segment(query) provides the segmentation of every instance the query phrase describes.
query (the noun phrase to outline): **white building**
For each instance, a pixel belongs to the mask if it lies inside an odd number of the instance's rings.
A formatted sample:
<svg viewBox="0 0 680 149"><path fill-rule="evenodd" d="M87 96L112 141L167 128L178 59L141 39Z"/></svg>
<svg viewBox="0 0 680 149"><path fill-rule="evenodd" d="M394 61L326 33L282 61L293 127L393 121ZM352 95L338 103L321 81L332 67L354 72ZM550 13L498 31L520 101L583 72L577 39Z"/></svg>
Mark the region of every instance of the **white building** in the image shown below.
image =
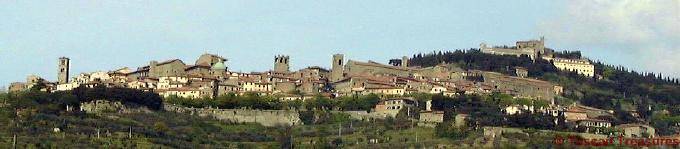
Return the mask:
<svg viewBox="0 0 680 149"><path fill-rule="evenodd" d="M581 75L592 77L594 76L594 65L591 64L588 60L582 59L572 59L555 58L553 61L554 66L561 70L566 71L572 71L576 72Z"/></svg>

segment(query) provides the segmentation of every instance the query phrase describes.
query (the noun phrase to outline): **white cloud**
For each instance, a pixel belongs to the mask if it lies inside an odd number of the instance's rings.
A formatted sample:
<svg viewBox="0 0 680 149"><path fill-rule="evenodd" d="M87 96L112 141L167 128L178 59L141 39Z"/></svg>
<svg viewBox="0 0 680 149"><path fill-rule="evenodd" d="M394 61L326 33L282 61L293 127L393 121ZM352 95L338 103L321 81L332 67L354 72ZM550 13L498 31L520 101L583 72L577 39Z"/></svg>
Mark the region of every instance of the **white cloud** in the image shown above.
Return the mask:
<svg viewBox="0 0 680 149"><path fill-rule="evenodd" d="M623 52L630 59L629 66L641 68L645 71L655 71L680 77L680 0L568 0L562 13L558 16L544 21L539 24L539 31L553 40L562 44L583 47L593 46L602 47L609 52Z"/></svg>

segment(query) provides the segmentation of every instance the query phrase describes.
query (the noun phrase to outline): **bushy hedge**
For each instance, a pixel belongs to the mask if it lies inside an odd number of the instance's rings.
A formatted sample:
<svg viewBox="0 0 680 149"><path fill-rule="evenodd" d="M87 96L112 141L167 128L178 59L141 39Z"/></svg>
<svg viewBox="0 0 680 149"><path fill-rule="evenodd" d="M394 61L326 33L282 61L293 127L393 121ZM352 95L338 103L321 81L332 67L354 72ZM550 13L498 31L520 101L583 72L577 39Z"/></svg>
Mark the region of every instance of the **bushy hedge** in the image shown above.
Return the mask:
<svg viewBox="0 0 680 149"><path fill-rule="evenodd" d="M284 101L275 96L260 95L253 93L247 93L242 95L229 94L220 96L214 99L206 98L195 99L178 97L176 96L170 96L165 98L165 102L172 104L183 105L181 106L200 108L209 107L227 109L245 108L252 109L277 110L291 109L322 110L329 110L333 109L346 110L363 110L367 111L373 108L379 102L379 97L375 94L346 97L340 97L333 99L319 95L316 95L312 98L306 99L304 100Z"/></svg>
<svg viewBox="0 0 680 149"><path fill-rule="evenodd" d="M161 97L157 94L153 92L141 91L141 90L126 88L108 88L99 86L92 88L79 87L71 91L67 92L76 97L79 102L88 102L96 100L100 100L117 101L124 103L132 103L140 105L145 106L153 110L158 110L163 108L163 102Z"/></svg>
<svg viewBox="0 0 680 149"><path fill-rule="evenodd" d="M53 113L57 113L65 109L67 105L73 107L79 107L81 102L88 102L98 100L118 101L124 104L128 104L130 103L148 107L149 109L158 110L163 108L162 98L158 94L151 92L147 92L134 89L122 88L117 88L95 87L93 88L79 87L69 91L61 91L50 93L37 90L31 90L20 92L8 93L4 98L2 102L7 102L11 107L19 109L34 108L40 112Z"/></svg>

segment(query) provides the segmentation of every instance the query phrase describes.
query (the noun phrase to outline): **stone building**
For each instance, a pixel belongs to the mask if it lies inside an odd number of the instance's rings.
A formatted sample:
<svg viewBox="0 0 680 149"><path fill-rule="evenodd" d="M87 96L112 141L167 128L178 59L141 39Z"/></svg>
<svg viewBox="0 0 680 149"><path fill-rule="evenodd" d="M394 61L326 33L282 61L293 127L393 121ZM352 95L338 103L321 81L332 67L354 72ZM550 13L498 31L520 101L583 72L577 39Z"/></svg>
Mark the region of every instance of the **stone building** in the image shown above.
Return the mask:
<svg viewBox="0 0 680 149"><path fill-rule="evenodd" d="M622 125L617 125L616 128L617 129L622 132L622 136L629 138L652 138L656 137L655 130L655 128L648 125L642 124L620 124Z"/></svg>
<svg viewBox="0 0 680 149"><path fill-rule="evenodd" d="M411 98L391 98L393 99L388 99L381 101L377 104L375 106L374 111L379 114L385 116L395 117L399 112L400 110L405 109L412 107L414 107L416 103L416 101Z"/></svg>
<svg viewBox="0 0 680 149"><path fill-rule="evenodd" d="M292 74L293 76L290 77L298 79L301 80L303 80L303 82L308 81L318 80L322 80L328 78L330 74L330 71L326 69L322 68L318 66L312 66L300 70Z"/></svg>
<svg viewBox="0 0 680 149"><path fill-rule="evenodd" d="M444 111L421 111L419 114L419 120L418 125L421 126L436 127L437 124L445 122L444 121Z"/></svg>
<svg viewBox="0 0 680 149"><path fill-rule="evenodd" d="M335 82L340 80L344 78L344 55L342 54L334 54L333 57L332 61L332 65L330 77L330 82Z"/></svg>
<svg viewBox="0 0 680 149"><path fill-rule="evenodd" d="M480 48L481 52L489 54L502 55L512 55L516 56L527 55L532 59L541 58L545 54L551 54L550 50L546 50L545 45L544 39L542 36L539 40L517 41L515 47L489 47L484 43L480 44Z"/></svg>
<svg viewBox="0 0 680 149"><path fill-rule="evenodd" d="M212 74L211 71L211 66L201 65L192 65L188 66L185 66L187 67L183 70L185 71L187 75L204 76L209 76Z"/></svg>
<svg viewBox="0 0 680 149"><path fill-rule="evenodd" d="M24 82L14 82L10 83L10 84L8 88L8 92L16 92L23 91L29 89L27 86L28 85Z"/></svg>
<svg viewBox="0 0 680 149"><path fill-rule="evenodd" d="M392 65L393 66L404 67L404 68L408 67L408 64L409 60L407 56L404 56L400 59L394 59L390 60L388 64Z"/></svg>
<svg viewBox="0 0 680 149"><path fill-rule="evenodd" d="M28 75L25 82L14 82L10 83L9 87L7 88L8 92L13 92L24 91L32 88L36 85L40 84L45 86L39 89L42 91L51 92L57 88L57 85L53 82L48 81L38 76L34 75ZM59 59L58 66L58 74L57 79L59 80L55 83L68 83L69 81L70 62L69 58L64 57L60 57Z"/></svg>
<svg viewBox="0 0 680 149"><path fill-rule="evenodd" d="M147 91L153 91L153 90L158 88L157 86L159 81L158 79L152 78L145 78L141 80L132 80L129 82L127 82L125 83L128 88L130 88Z"/></svg>
<svg viewBox="0 0 680 149"><path fill-rule="evenodd" d="M361 62L350 60L349 60L347 64L346 66L345 64L345 72L349 75L364 75L368 74L370 75L374 75L393 76L408 77L410 73L408 68L394 66L386 65L371 61L367 62Z"/></svg>
<svg viewBox="0 0 680 149"><path fill-rule="evenodd" d="M238 85L241 87L243 92L253 92L263 94L270 94L272 93L274 89L272 84L268 82L256 81L258 80L250 79L242 79L244 80L239 80L239 81Z"/></svg>
<svg viewBox="0 0 680 149"><path fill-rule="evenodd" d="M401 62L401 67L406 68L408 67L409 60L407 56L403 56Z"/></svg>
<svg viewBox="0 0 680 149"><path fill-rule="evenodd" d="M170 60L159 63L156 61L151 61L149 65L138 68L137 70L132 72L128 74L128 78L131 79L141 79L147 77L157 78L161 76L182 76L186 75L185 68L186 70L186 64L182 61L178 59L172 59L174 60Z"/></svg>
<svg viewBox="0 0 680 149"><path fill-rule="evenodd" d="M195 88L183 87L181 88L159 89L156 91L160 96L164 97L175 96L185 98L199 98L207 96L203 94L202 95L201 89Z"/></svg>
<svg viewBox="0 0 680 149"><path fill-rule="evenodd" d="M69 81L70 62L70 59L66 57L61 57L60 56L59 61L58 70L59 68L58 77L58 84L62 84L70 82Z"/></svg>
<svg viewBox="0 0 680 149"><path fill-rule="evenodd" d="M137 79L142 79L148 77L157 78L163 76L184 76L188 75L201 76L210 76L217 77L224 76L227 69L225 63L227 59L221 57L213 54L202 54L196 61L194 65L188 65L181 60L177 59L174 59L162 62L152 61L147 66L143 66L132 72L126 73L127 78L134 80Z"/></svg>
<svg viewBox="0 0 680 149"><path fill-rule="evenodd" d="M594 65L590 63L591 62L585 59L572 59L554 58L553 61L553 65L559 69L565 71L572 71L585 76L589 77L593 77L594 75Z"/></svg>
<svg viewBox="0 0 680 149"><path fill-rule="evenodd" d="M382 96L387 95L391 95L402 96L406 93L406 89L402 87L393 86L395 87L367 87L361 88L358 90L355 91L363 95L374 94L380 95Z"/></svg>
<svg viewBox="0 0 680 149"><path fill-rule="evenodd" d="M585 128L592 127L597 127L606 128L611 127L611 122L607 121L608 120L594 119L583 119L585 120L580 120L576 121L576 127L587 127Z"/></svg>
<svg viewBox="0 0 680 149"><path fill-rule="evenodd" d="M195 65L206 66L212 66L217 63L219 62L226 63L227 59L217 55L211 54L207 54L207 53L202 55L196 60ZM226 70L226 67L225 68Z"/></svg>
<svg viewBox="0 0 680 149"><path fill-rule="evenodd" d="M334 83L335 89L338 94L343 95L362 94L379 93L381 92L387 94L403 94L406 92L399 93L399 89L405 89L397 86L396 81L396 77L383 76L361 75L352 75L354 76L349 76L345 78Z"/></svg>
<svg viewBox="0 0 680 149"><path fill-rule="evenodd" d="M528 77L528 70L526 68L522 67L515 67L515 74L517 77L524 78Z"/></svg>
<svg viewBox="0 0 680 149"><path fill-rule="evenodd" d="M186 65L183 61L178 59L173 59L175 60L171 60L159 63L155 61L150 62L149 69L149 77L152 77L157 78L163 76L182 76L186 75L185 69Z"/></svg>
<svg viewBox="0 0 680 149"><path fill-rule="evenodd" d="M505 93L520 97L528 98L533 99L538 99L552 101L557 94L561 94L555 92L555 85L549 82L533 79L524 78L509 76L494 72L483 72L483 78L485 83L490 83L496 91Z"/></svg>
<svg viewBox="0 0 680 149"><path fill-rule="evenodd" d="M277 56L275 56L274 63L274 72L282 72L286 73L290 71L289 68L289 56L281 55Z"/></svg>
<svg viewBox="0 0 680 149"><path fill-rule="evenodd" d="M273 88L272 92L273 91L276 93L289 93L295 91L298 83L299 83L299 80L283 76L268 76L268 80L265 81L270 82Z"/></svg>
<svg viewBox="0 0 680 149"><path fill-rule="evenodd" d="M217 96L218 92L218 83L216 79L197 76L164 76L159 78L157 85L154 91L164 96L176 95L176 96L188 98L199 98L204 97L213 98Z"/></svg>
<svg viewBox="0 0 680 149"><path fill-rule="evenodd" d="M226 61L219 61L210 66L211 71L210 69L210 76L216 77L218 80L222 80L226 78L225 76L227 75L227 70L228 68L224 62Z"/></svg>
<svg viewBox="0 0 680 149"><path fill-rule="evenodd" d="M429 67L416 70L413 71L412 74L413 77L419 79L430 79L437 82L442 81L458 81L463 80L465 75L463 74L466 72L459 67L451 65L444 64L440 64L432 67Z"/></svg>

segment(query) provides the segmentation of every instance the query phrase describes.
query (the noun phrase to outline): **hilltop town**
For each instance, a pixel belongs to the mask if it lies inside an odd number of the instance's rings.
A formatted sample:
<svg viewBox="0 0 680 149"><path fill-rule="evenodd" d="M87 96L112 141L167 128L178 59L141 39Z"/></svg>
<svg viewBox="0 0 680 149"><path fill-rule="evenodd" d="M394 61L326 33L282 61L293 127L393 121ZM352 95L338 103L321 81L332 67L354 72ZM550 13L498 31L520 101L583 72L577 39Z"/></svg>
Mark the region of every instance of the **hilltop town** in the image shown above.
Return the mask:
<svg viewBox="0 0 680 149"><path fill-rule="evenodd" d="M284 100L298 100L318 94L330 97L334 97L361 94L403 95L414 93L427 93L436 94L441 93L448 96L454 96L460 93L469 94L499 92L506 93L517 97L546 100L551 100L562 92L562 87L552 83L527 77L527 68L518 67L512 68L516 72L514 76L503 75L498 73L475 70L464 70L454 65L444 63L431 67L409 67L409 58L405 56L400 60L387 64L371 61L366 62L351 60L346 60L343 54L336 54L329 56L330 68L312 66L298 70L290 70L291 57L283 55L273 57L273 67L270 71L260 72L237 72L231 71L225 66L229 59L213 54L203 54L193 63L188 63L178 59L160 61L150 61L148 65L132 68L127 67L109 71L103 71L77 74L71 77L70 66L71 59L64 57L58 58L58 80L52 82L33 75L27 77L26 82L16 82L9 85L9 91L19 91L28 89L38 83L45 83L45 91L68 91L80 86L94 87L100 85L108 87L123 87L155 92L165 97L174 95L189 98L211 98L231 93L240 94L251 92L263 95L279 95ZM567 71L573 71L588 77L594 77L594 66L586 59L574 59L554 58L550 49L545 48L543 38L539 40L518 41L516 46L508 48L490 48L483 44L480 48L483 53L520 56L527 55L533 59L539 57L551 61L557 68ZM483 76L484 80L475 81L465 78Z"/></svg>
<svg viewBox="0 0 680 149"><path fill-rule="evenodd" d="M330 110L346 114L357 120L368 121L375 119L389 119L399 117L405 110L410 119L417 121L417 126L447 128L448 121L453 121L456 127L467 126L483 130L484 138L493 140L509 132L515 133L519 130L498 127L487 127L487 123L491 123L505 119L510 126L535 127L517 123L525 122L522 116L542 116L545 129L560 130L576 130L575 134L585 138L605 138L618 135L629 137L657 137L654 127L641 122L644 117L634 110L625 111L635 120L621 122L613 119L619 114L610 109L602 109L575 102L567 103L558 100L568 99L578 91L573 90L565 91L565 85L572 85L530 75L531 68L516 66L505 66L505 72L472 69L444 61L432 66L414 65L413 58L404 56L399 59L392 59L386 64L373 61L357 61L340 54L328 55L329 67L311 66L298 70L291 70L290 63L296 59L285 55L277 55L272 58L273 69L262 72L236 72L228 68L228 57L208 53L201 55L192 63L177 59L159 61L153 60L143 66L119 68L114 70L72 74L71 69L71 59L67 57L57 58L57 81L51 81L32 75L27 77L25 82L16 82L9 85L9 92L21 92L29 90L38 90L49 93L69 92L81 88L125 88L156 94L166 99L176 98L195 101L214 100L226 96L234 97L255 95L271 97L280 102L309 101L323 99L337 100L362 96L374 96L380 99L366 111L341 109L336 106L327 106ZM477 50L486 56L500 56L512 59L529 58L533 63L546 62L559 71L568 74L573 74L575 78L589 80L606 80L601 73L596 72L596 67L593 61L580 57L559 56L553 49L547 48L543 36L538 40L517 41L515 46L490 46L482 42ZM261 111L245 109L222 109L218 106L190 107L169 103L167 99L163 109L180 113L188 112L200 116L241 123L254 122L265 126L292 125L303 125L304 118L296 111L273 109L259 109L272 111ZM477 110L468 110L482 107L460 107L460 103L448 103L456 99L476 99L491 98L506 117L469 117ZM91 104L85 102L79 109L89 112L97 111L97 104L109 102L97 101ZM480 101L465 101L467 105L488 106ZM429 95L431 98L420 98L416 95ZM412 109L417 113L417 117L410 115ZM381 139L370 140L377 144Z"/></svg>

